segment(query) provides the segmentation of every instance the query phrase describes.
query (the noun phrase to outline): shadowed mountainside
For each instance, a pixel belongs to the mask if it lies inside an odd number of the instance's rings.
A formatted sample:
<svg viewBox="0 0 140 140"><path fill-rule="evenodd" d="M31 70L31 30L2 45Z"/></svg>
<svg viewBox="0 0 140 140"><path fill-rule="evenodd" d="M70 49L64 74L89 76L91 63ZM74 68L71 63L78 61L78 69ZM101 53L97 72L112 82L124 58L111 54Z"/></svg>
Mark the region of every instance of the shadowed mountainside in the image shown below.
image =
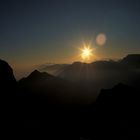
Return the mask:
<svg viewBox="0 0 140 140"><path fill-rule="evenodd" d="M31 93L39 95L42 95L48 98L50 102L56 101L57 102L61 101L62 102L71 102L71 103L83 101L82 100L87 97L82 95L84 94L80 93L84 91L79 88L79 87L70 82L66 80L64 80L58 77L53 76L45 72L40 72L36 70L35 70L27 77L22 79L18 82L18 86L20 87L22 91L26 91L25 92L24 94Z"/></svg>
<svg viewBox="0 0 140 140"><path fill-rule="evenodd" d="M124 65L126 65L130 67L136 68L140 68L140 54L130 54L128 55L121 60L120 63Z"/></svg>
<svg viewBox="0 0 140 140"><path fill-rule="evenodd" d="M97 99L96 103L97 127L100 133L107 137L107 138L114 139L130 139L128 138L134 139L138 136L140 136L139 129L140 131L140 116L139 112L140 108L140 91L138 88L134 88L126 85L120 84L117 85L111 89L103 89Z"/></svg>
<svg viewBox="0 0 140 140"><path fill-rule="evenodd" d="M1 96L3 100L5 105L2 109L4 113L5 126L14 128L15 126L16 130L32 129L45 130L46 138L51 139L58 139L79 140L83 139L86 140L113 139L121 139L126 140L130 138L135 138L135 136L139 136L140 124L140 117L139 113L140 105L140 92L139 83L136 84L135 87L129 86L123 84L119 84L114 87L110 89L102 89L95 103L91 104L79 104L79 102L74 102L82 95L87 93L87 90L79 89L79 85L77 85L57 77L51 75L45 72L40 72L36 70L31 73L28 77L24 78L17 82L14 77L12 68L4 61L0 60L0 78L2 93L5 97L4 98ZM109 62L104 61L100 61L100 65L95 63L100 71L104 71L110 68L116 70L120 69L124 69L124 62L116 62L112 61L108 63ZM80 67L81 63L77 62L70 66L76 70L77 70L77 66ZM137 78L133 77L132 81L137 81L140 77L138 76ZM93 83L90 88L94 88L95 86ZM105 64L107 68L101 69ZM138 66L136 68L140 69ZM26 133L23 134L26 136ZM125 62L126 64L126 57Z"/></svg>
<svg viewBox="0 0 140 140"><path fill-rule="evenodd" d="M10 67L8 63L2 60L0 60L0 83L1 87L5 86L9 86L13 85L16 81L15 77L14 77L12 68Z"/></svg>

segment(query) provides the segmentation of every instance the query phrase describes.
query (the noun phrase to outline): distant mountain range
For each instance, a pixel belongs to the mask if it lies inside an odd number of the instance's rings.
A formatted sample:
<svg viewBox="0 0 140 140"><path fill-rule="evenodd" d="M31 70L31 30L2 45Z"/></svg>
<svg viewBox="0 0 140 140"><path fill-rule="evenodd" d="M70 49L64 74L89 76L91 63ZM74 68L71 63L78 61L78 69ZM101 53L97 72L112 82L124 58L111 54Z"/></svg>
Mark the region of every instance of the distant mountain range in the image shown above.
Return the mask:
<svg viewBox="0 0 140 140"><path fill-rule="evenodd" d="M58 64L46 65L46 66L44 65L40 68L38 69L41 71L47 71L47 72L52 74L55 75L59 75L66 69L68 69L66 68L70 66L73 67L81 67L81 65L83 66L87 65L88 66L93 66L94 69L115 69L122 68L124 69L126 67L136 68L140 68L140 54L130 54L125 57L117 61L110 60L108 61L97 61L90 63L86 64L88 63L76 62L72 63L74 64Z"/></svg>
<svg viewBox="0 0 140 140"><path fill-rule="evenodd" d="M50 65L46 65L40 66L39 70L41 71L45 71L53 75L57 75L55 76L59 75L59 72L60 74L63 70L64 69L68 66L70 65L68 64L48 64Z"/></svg>
<svg viewBox="0 0 140 140"><path fill-rule="evenodd" d="M139 81L140 73L140 54L130 54L118 61L112 61L114 60L106 61L96 61L92 63L88 64L87 63L75 62L73 64L65 65L58 65L60 64L48 66L44 67L41 71L45 71L50 72L50 73L55 75L56 76L71 82L82 85L90 89L91 85L94 85L94 93L97 92L99 92L101 88L109 88L116 84L120 82L130 85L137 86L140 82L137 81ZM91 92L93 93L93 88Z"/></svg>

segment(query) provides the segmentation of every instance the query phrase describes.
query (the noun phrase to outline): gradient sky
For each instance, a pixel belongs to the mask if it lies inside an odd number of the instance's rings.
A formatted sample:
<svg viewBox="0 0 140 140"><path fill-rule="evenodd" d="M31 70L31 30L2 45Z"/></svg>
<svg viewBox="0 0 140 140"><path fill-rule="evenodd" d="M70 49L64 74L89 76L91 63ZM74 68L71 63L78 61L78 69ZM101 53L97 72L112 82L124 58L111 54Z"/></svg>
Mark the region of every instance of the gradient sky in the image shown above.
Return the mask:
<svg viewBox="0 0 140 140"><path fill-rule="evenodd" d="M91 47L96 47L95 55L99 58L117 58L122 57L129 53L140 53L140 0L0 0L0 58L5 60L12 64L14 68L21 69L32 65L36 65L45 63L49 62L54 63L69 63L76 60L79 52L78 48L82 46L82 41L88 42L92 40L94 45ZM95 40L96 36L101 33L105 33L107 37L107 43L103 46L95 46Z"/></svg>

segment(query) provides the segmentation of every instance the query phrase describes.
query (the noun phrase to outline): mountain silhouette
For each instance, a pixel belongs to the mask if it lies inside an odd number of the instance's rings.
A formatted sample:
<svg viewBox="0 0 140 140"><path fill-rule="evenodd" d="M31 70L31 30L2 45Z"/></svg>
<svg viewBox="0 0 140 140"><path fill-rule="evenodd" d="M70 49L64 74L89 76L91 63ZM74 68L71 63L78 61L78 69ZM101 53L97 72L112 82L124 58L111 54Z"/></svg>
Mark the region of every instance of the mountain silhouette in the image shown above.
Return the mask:
<svg viewBox="0 0 140 140"><path fill-rule="evenodd" d="M38 95L42 95L48 97L50 101L55 100L59 101L64 100L64 101L67 100L68 102L71 101L73 102L79 95L79 89L73 84L72 83L55 76L51 75L46 72L40 72L36 70L35 70L28 76L26 78L22 78L18 83L18 84L22 91L25 90L25 92L24 94L30 93Z"/></svg>
<svg viewBox="0 0 140 140"><path fill-rule="evenodd" d="M107 138L111 138L115 136L115 139L123 139L121 138L127 139L130 137L139 136L139 132L137 131L140 127L140 122L139 117L140 117L139 113L140 103L139 101L140 97L140 91L138 88L134 88L130 86L125 85L120 83L111 89L103 89L100 93L97 99L96 104L97 125L98 131L107 137Z"/></svg>
<svg viewBox="0 0 140 140"><path fill-rule="evenodd" d="M130 54L128 55L121 60L120 63L123 63L121 64L126 65L130 67L136 68L140 68L140 54Z"/></svg>
<svg viewBox="0 0 140 140"><path fill-rule="evenodd" d="M36 70L30 74L30 75L25 78L21 79L18 83L20 94L18 105L19 107L19 111L21 115L21 120L24 120L24 125L22 121L20 125L21 126L25 126L25 128L48 128L50 132L56 133L57 135L58 131L61 139L65 139L63 134L65 131L65 134L70 135L68 139L72 139L75 137L74 134L79 135L78 130L82 135L83 129L83 127L85 131L86 126L86 122L88 119L85 120L85 125L84 123L80 123L83 119L87 117L87 114L89 114L86 109L88 105L81 104L82 100L83 93L87 93L84 91L79 89L78 86L60 78L51 75L45 72L40 72ZM56 137L55 135L51 137ZM72 127L72 132L71 130Z"/></svg>
<svg viewBox="0 0 140 140"><path fill-rule="evenodd" d="M5 104L7 101L8 103L12 102L12 98L10 97L14 97L16 93L16 80L13 73L13 69L11 67L6 61L0 60L0 89L1 97L3 100L2 99L3 103L5 100Z"/></svg>
<svg viewBox="0 0 140 140"><path fill-rule="evenodd" d="M107 61L100 60L102 61L96 61L89 64L80 62L75 62L71 64L64 65L62 64L58 64L47 66L45 66L41 69L39 70L44 71L48 71L52 73L52 75L54 70L56 75L57 72L58 76L62 74L62 76L64 72L68 70L69 70L69 65L70 67L71 68L76 69L77 67L77 74L79 71L79 67L80 69L82 65L83 66L88 67L88 69L94 72L94 70L112 70L127 69L127 67L133 66L133 68L139 68L140 64L140 54L130 54L118 61L108 60L109 61L105 60Z"/></svg>
<svg viewBox="0 0 140 140"><path fill-rule="evenodd" d="M12 68L10 67L8 63L2 60L0 60L0 84L3 88L3 86L13 85L16 81L15 77L14 77Z"/></svg>
<svg viewBox="0 0 140 140"><path fill-rule="evenodd" d="M75 62L71 64L65 65L59 65L59 64L52 66L54 65L52 65L47 68L47 66L42 69L43 71L47 71L54 75L63 79L67 81L69 81L77 85L81 86L81 90L82 88L86 89L87 93L87 96L92 97L92 99L97 97L99 95L98 94L102 88L110 88L120 82L125 84L137 87L140 85L140 71L139 67L140 61L140 55L138 54L130 54L125 57L117 61L109 60L103 60L97 61L90 63ZM55 73L52 72L56 71L55 72ZM93 87L94 84L94 89Z"/></svg>
<svg viewBox="0 0 140 140"><path fill-rule="evenodd" d="M17 108L16 99L17 83L13 73L13 69L11 67L6 61L0 60L0 90L1 106L2 104L1 109L1 120L3 120L1 124L1 127L4 129L8 127L9 128L11 128L11 126L16 126L16 121L18 120L16 116L17 115L16 113L17 109L15 108ZM4 125L3 123L4 121Z"/></svg>
<svg viewBox="0 0 140 140"><path fill-rule="evenodd" d="M139 101L140 97L139 78L140 79L138 67L126 67L126 57L125 60L115 61L99 61L89 64L79 62L75 62L63 69L63 74L58 77L50 74L46 72L42 72L35 70L28 76L16 82L12 69L7 62L0 60L0 81L2 93L1 95L6 95L1 99L4 101L3 105L4 105L2 114L4 114L3 120L5 120L5 126L11 126L21 130L31 128L44 129L47 134L47 136L52 133L55 134L50 138L54 139L58 138L65 139L96 139L127 139L132 136L133 138L139 134L138 131L140 127L140 117L139 113L140 103ZM96 102L92 98L95 94L95 89L99 87L102 89L97 97ZM80 78L80 80L75 82L67 79ZM120 81L129 81L129 85L121 83ZM113 88L104 88L107 84L112 85ZM64 132L68 136L64 137ZM88 102L84 103L86 99ZM120 83L116 85L114 83ZM91 76L92 80L89 79ZM89 70L87 74L87 70Z"/></svg>

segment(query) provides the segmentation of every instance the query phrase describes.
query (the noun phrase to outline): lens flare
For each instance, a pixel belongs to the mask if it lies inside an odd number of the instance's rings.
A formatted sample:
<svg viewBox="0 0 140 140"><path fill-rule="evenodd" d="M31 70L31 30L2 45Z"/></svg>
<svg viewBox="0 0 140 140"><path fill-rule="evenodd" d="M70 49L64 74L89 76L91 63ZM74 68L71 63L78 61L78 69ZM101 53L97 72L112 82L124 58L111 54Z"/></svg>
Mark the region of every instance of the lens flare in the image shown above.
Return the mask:
<svg viewBox="0 0 140 140"><path fill-rule="evenodd" d="M96 39L96 44L100 46L103 46L106 42L107 39L105 34L102 33L98 35Z"/></svg>

